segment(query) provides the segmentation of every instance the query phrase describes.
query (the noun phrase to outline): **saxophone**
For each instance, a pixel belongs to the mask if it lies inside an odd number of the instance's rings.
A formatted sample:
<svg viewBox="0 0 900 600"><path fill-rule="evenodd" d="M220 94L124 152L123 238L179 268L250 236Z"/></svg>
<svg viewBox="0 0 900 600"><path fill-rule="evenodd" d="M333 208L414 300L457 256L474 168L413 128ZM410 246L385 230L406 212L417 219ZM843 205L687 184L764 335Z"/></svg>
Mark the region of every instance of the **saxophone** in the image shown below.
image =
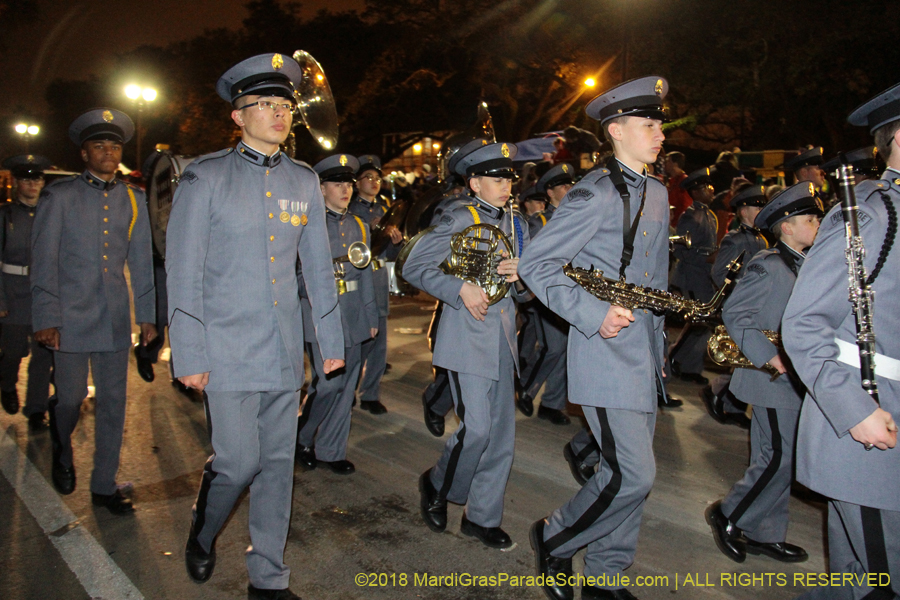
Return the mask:
<svg viewBox="0 0 900 600"><path fill-rule="evenodd" d="M563 267L564 273L587 291L599 299L630 310L647 309L657 314L672 313L680 314L686 319L693 322L716 320L722 305L736 283L736 277L742 267L745 253L743 251L740 256L731 261L723 284L710 301L703 303L664 291L639 286L635 284L627 283L624 279L616 280L604 277L602 270L578 268L568 264Z"/></svg>
<svg viewBox="0 0 900 600"><path fill-rule="evenodd" d="M708 354L714 363L724 366L740 368L757 369L742 353L736 342L729 335L724 325L718 325L709 339L707 345ZM762 330L772 344L781 349L781 337L779 333L769 330ZM771 364L767 363L758 369L771 375L770 381L774 381L781 374Z"/></svg>

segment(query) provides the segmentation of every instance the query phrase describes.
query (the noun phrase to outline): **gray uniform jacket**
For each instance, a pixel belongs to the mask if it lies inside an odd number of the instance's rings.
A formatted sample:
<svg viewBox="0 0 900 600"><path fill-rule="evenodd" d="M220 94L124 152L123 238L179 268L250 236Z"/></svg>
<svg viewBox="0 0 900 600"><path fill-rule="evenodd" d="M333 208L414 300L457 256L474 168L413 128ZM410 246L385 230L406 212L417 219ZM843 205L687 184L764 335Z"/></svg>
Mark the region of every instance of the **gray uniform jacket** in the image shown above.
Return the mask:
<svg viewBox="0 0 900 600"><path fill-rule="evenodd" d="M130 348L132 331L129 296L124 270L127 261L135 304L134 310L136 323L155 323L155 300L150 225L144 193L116 179L108 183L85 171L81 175L56 181L43 189L37 208L32 235L31 287L34 331L56 327L60 334L60 352L114 352Z"/></svg>
<svg viewBox="0 0 900 600"><path fill-rule="evenodd" d="M775 248L760 251L747 264L744 274L727 300L723 309L722 317L730 336L735 340L742 352L756 367L761 367L775 356L779 350L767 338L762 330L780 331L781 320L796 279L795 270L799 271L804 257L783 244L777 244ZM753 369L736 368L729 388L741 401L762 407L800 409L804 391L802 385L795 385L788 373L780 376L773 382L769 373ZM792 263L793 268L789 267L786 260Z"/></svg>
<svg viewBox="0 0 900 600"><path fill-rule="evenodd" d="M612 338L604 340L598 333L611 304L596 298L565 275L561 267L570 262L576 267L601 269L608 278L617 279L623 247L623 203L605 168L592 170L567 194L552 218L524 253L519 265L519 274L540 301L571 324L568 343L569 401L582 405L654 412L657 400L657 380L661 381L664 352L663 317L642 309L634 310L635 321ZM626 281L640 286L666 290L668 281L668 198L666 188L654 177L642 178L623 166L626 182L631 193L629 222L637 215L643 187L646 186L646 201L634 242L633 260L626 270Z"/></svg>
<svg viewBox="0 0 900 600"><path fill-rule="evenodd" d="M387 207L379 201L369 202L357 195L352 199L348 208L349 213L362 217L370 229L376 225L387 212ZM379 268L373 275L378 313L382 317L387 317L389 313L389 275L387 269ZM389 243L379 257L373 257L373 261L377 259L386 260L395 260L400 250L400 244ZM370 235L367 244L371 249L372 241Z"/></svg>
<svg viewBox="0 0 900 600"><path fill-rule="evenodd" d="M707 258L716 252L717 246L716 240L717 222L715 215L707 206L695 201L680 217L677 224L677 235L691 234L691 249L679 243L675 245L674 254L678 262L672 276L672 285L680 289L685 296L707 302L714 293L711 276L711 264L707 262Z"/></svg>
<svg viewBox="0 0 900 600"><path fill-rule="evenodd" d="M0 205L0 263L11 266L26 267L31 266L31 237L36 207L29 207L19 201ZM8 315L0 319L0 324L31 325L32 301L29 275L2 273L0 277L0 311L9 311Z"/></svg>
<svg viewBox="0 0 900 600"><path fill-rule="evenodd" d="M473 212L477 213L479 222L496 226L510 237L510 219L508 211L495 208L478 199L471 199L467 202L461 200L446 207L436 228L419 240L411 252L403 269L403 276L412 285L441 300L444 304L433 355L433 365L460 373L465 373L496 380L500 379L500 362L497 346L498 340L505 336L518 372L518 356L514 300L508 296L489 307L485 322L477 321L469 312L459 295L463 283L461 279L443 272L438 266L450 256L450 242L452 235L475 223ZM511 284L512 297L525 300L531 297L527 292L519 294ZM522 221L523 247L528 245L527 229Z"/></svg>
<svg viewBox="0 0 900 600"><path fill-rule="evenodd" d="M847 433L876 409L875 401L861 388L859 369L839 361L835 338L855 344L856 335L855 318L848 297L848 275L844 252L846 244L840 205L828 212L821 224L815 243L809 251L784 314L782 329L786 348L796 371L808 388L808 395L802 407L798 432L796 466L797 480L814 490L836 500L892 511L900 511L900 448L867 451ZM859 230L866 248L865 264L871 276L885 240L889 217L881 194L886 194L900 210L900 172L887 170L883 180L861 182L856 189L859 208ZM900 360L900 321L897 316L900 305L900 255L895 241L893 250L872 286L875 292L874 325L877 353ZM900 381L878 376L877 357L875 370L882 408L891 413L895 421L900 420Z"/></svg>
<svg viewBox="0 0 900 600"><path fill-rule="evenodd" d="M183 173L168 223L166 258L170 333L176 377L209 372L209 391L274 391L299 389L303 382L303 334L297 272L298 255L312 293L313 319L324 358L344 358L340 318L326 228L324 203L317 175L306 165L279 153L267 158L239 142L236 150L228 149L196 159Z"/></svg>
<svg viewBox="0 0 900 600"><path fill-rule="evenodd" d="M357 289L338 296L343 333L343 343L345 347L360 344L371 338L371 328L378 328L379 313L376 302L372 268L371 264L363 269L359 269L344 260L343 265L345 275L341 278L348 282L356 282ZM347 249L353 242L362 241L368 245L372 242L369 228L361 218L348 213L340 214L326 208L326 222L332 259L347 255ZM304 329L304 336L311 340L315 335L315 331L310 304L309 295L305 280L301 280L300 292L302 301ZM332 276L332 287L337 286Z"/></svg>
<svg viewBox="0 0 900 600"><path fill-rule="evenodd" d="M552 217L557 208L548 202L546 208L542 211L531 215L528 219L530 237L533 239L543 228Z"/></svg>
<svg viewBox="0 0 900 600"><path fill-rule="evenodd" d="M730 231L722 239L712 270L712 280L717 287L721 287L728 270L729 263L745 251L744 265L737 276L742 276L750 259L759 251L768 248L768 244L765 238L757 229L742 224L736 230Z"/></svg>

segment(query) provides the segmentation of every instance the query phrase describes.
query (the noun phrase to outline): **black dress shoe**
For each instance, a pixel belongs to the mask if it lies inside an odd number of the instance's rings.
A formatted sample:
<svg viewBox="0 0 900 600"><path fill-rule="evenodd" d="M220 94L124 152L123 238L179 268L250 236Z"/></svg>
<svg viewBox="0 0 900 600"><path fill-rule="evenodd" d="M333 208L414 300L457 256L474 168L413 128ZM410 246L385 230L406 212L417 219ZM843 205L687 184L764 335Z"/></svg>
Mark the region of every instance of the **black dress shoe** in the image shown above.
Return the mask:
<svg viewBox="0 0 900 600"><path fill-rule="evenodd" d="M430 480L431 468L420 476L419 481L420 501L421 515L427 526L433 531L440 533L446 529L447 521L447 502L445 498L440 497L438 492L434 487Z"/></svg>
<svg viewBox="0 0 900 600"><path fill-rule="evenodd" d="M751 427L751 419L747 417L745 413L731 412L727 412L725 415L726 422L737 426L748 431Z"/></svg>
<svg viewBox="0 0 900 600"><path fill-rule="evenodd" d="M567 443L564 448L564 456L570 468L573 478L583 487L595 473L593 467L583 464L576 455L570 443Z"/></svg>
<svg viewBox="0 0 900 600"><path fill-rule="evenodd" d="M303 600L288 588L275 590L271 589L266 589L256 588L251 583L248 587L248 600Z"/></svg>
<svg viewBox="0 0 900 600"><path fill-rule="evenodd" d="M36 413L28 417L28 427L31 432L39 432L48 429L49 425L46 414L42 412L40 413Z"/></svg>
<svg viewBox="0 0 900 600"><path fill-rule="evenodd" d="M142 356L140 350L140 343L134 345L133 352L136 360L138 375L147 382L153 382L155 375L151 361L147 358Z"/></svg>
<svg viewBox="0 0 900 600"><path fill-rule="evenodd" d="M516 405L520 412L526 416L531 417L534 413L533 398L524 393L518 397L516 401Z"/></svg>
<svg viewBox="0 0 900 600"><path fill-rule="evenodd" d="M801 547L786 542L774 543L763 543L755 541L745 537L746 547L746 552L755 555L765 555L782 562L802 562L808 560L808 553Z"/></svg>
<svg viewBox="0 0 900 600"><path fill-rule="evenodd" d="M703 385L707 385L709 382L709 380L701 374L697 373L681 373L680 378L682 381L691 382Z"/></svg>
<svg viewBox="0 0 900 600"><path fill-rule="evenodd" d="M721 501L717 501L708 507L706 511L706 520L710 526L716 543L721 552L734 561L740 563L745 561L747 551L742 536L742 531L725 516L721 508Z"/></svg>
<svg viewBox="0 0 900 600"><path fill-rule="evenodd" d="M76 475L74 466L70 467L64 467L54 458L52 468L52 481L55 488L60 494L67 495L73 493L76 485Z"/></svg>
<svg viewBox="0 0 900 600"><path fill-rule="evenodd" d="M462 517L460 532L465 535L478 538L484 545L493 548L504 549L512 546L512 541L508 534L499 527L484 527L471 522L464 513Z"/></svg>
<svg viewBox="0 0 900 600"><path fill-rule="evenodd" d="M122 495L121 491L117 489L114 493L108 495L93 493L91 495L93 505L99 507L106 507L112 514L122 515L132 513L134 510L131 500Z"/></svg>
<svg viewBox="0 0 900 600"><path fill-rule="evenodd" d="M709 414L715 421L722 424L726 423L726 415L724 411L724 398L720 395L716 395L712 390L711 386L707 385L701 390L700 395Z"/></svg>
<svg viewBox="0 0 900 600"><path fill-rule="evenodd" d="M6 412L12 415L18 413L20 406L18 395L16 390L9 391L4 391L0 392L0 403Z"/></svg>
<svg viewBox="0 0 900 600"><path fill-rule="evenodd" d="M440 437L444 434L445 426L445 417L431 410L428 401L426 394L423 392L422 397L422 401L424 412L424 420L426 427L431 434L436 437Z"/></svg>
<svg viewBox="0 0 900 600"><path fill-rule="evenodd" d="M318 461L318 463L328 468L333 472L340 475L348 475L355 472L355 467L353 463L347 460L339 460L337 461Z"/></svg>
<svg viewBox="0 0 900 600"><path fill-rule="evenodd" d="M385 370L384 372L385 374L391 371L392 367L392 364L388 363L386 363L385 366Z"/></svg>
<svg viewBox="0 0 900 600"><path fill-rule="evenodd" d="M551 600L574 600L574 592L571 584L559 585L557 576L561 574L565 576L565 581L568 581L572 574L572 560L553 557L545 547L543 539L545 520L541 519L533 524L530 531L530 542L535 555L536 570L539 577L543 574L545 582L551 582L551 584L546 583L542 588L546 596Z"/></svg>
<svg viewBox="0 0 900 600"><path fill-rule="evenodd" d="M538 409L538 418L550 421L553 425L567 425L571 423L571 421L562 410L546 407L542 405Z"/></svg>
<svg viewBox="0 0 900 600"><path fill-rule="evenodd" d="M672 395L668 393L665 397L661 394L658 394L657 401L658 399L658 407L663 408L677 408L683 406L683 400Z"/></svg>
<svg viewBox="0 0 900 600"><path fill-rule="evenodd" d="M628 589L624 588L613 590L589 586L583 586L582 591L582 600L638 600Z"/></svg>
<svg viewBox="0 0 900 600"><path fill-rule="evenodd" d="M296 447L295 456L295 462L308 471L315 469L318 463L315 453L314 447L307 447L298 443Z"/></svg>
<svg viewBox="0 0 900 600"><path fill-rule="evenodd" d="M216 561L215 540L209 552L205 551L194 535L192 530L185 548L185 562L187 571L189 576L194 582L202 584L209 580L214 570Z"/></svg>
<svg viewBox="0 0 900 600"><path fill-rule="evenodd" d="M369 412L374 415L380 415L388 412L385 406L381 402L376 400L377 401L360 401L360 408Z"/></svg>

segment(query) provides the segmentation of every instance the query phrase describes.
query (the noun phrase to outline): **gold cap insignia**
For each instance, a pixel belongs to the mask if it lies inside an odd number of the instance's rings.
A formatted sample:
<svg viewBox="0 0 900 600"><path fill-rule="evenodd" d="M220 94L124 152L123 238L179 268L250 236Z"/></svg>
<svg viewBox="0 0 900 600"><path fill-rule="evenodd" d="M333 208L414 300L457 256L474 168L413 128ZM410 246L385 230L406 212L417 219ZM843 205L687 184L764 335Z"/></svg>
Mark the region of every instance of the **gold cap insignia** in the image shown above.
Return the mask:
<svg viewBox="0 0 900 600"><path fill-rule="evenodd" d="M284 62L283 58L281 54L277 53L273 54L271 63L274 70L280 70L284 66Z"/></svg>
<svg viewBox="0 0 900 600"><path fill-rule="evenodd" d="M562 166L562 170L564 173L568 173L568 165L564 163Z"/></svg>
<svg viewBox="0 0 900 600"><path fill-rule="evenodd" d="M661 79L658 79L655 86L655 91L657 95L662 95L663 89L663 83Z"/></svg>
<svg viewBox="0 0 900 600"><path fill-rule="evenodd" d="M28 155L27 158L27 162L34 162L34 156L32 155Z"/></svg>
<svg viewBox="0 0 900 600"><path fill-rule="evenodd" d="M348 162L348 161L345 155L341 155L339 161L341 166L346 166Z"/></svg>
<svg viewBox="0 0 900 600"><path fill-rule="evenodd" d="M488 145L489 143L486 139L482 139L482 145Z"/></svg>
<svg viewBox="0 0 900 600"><path fill-rule="evenodd" d="M504 143L501 148L501 153L505 158L509 158L510 154L507 144Z"/></svg>
<svg viewBox="0 0 900 600"><path fill-rule="evenodd" d="M114 118L112 113L108 110L106 110L102 113L102 117L104 121L108 122L112 122Z"/></svg>

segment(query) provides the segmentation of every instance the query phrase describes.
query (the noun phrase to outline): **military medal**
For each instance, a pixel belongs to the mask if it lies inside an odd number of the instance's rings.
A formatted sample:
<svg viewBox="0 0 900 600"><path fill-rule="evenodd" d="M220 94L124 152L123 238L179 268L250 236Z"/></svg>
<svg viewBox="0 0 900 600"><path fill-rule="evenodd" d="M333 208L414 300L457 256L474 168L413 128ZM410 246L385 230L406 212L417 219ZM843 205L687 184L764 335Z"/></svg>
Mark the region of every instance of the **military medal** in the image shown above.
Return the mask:
<svg viewBox="0 0 900 600"><path fill-rule="evenodd" d="M308 220L307 216L305 215L306 214L302 215L300 219L300 223L305 226L307 224Z"/></svg>
<svg viewBox="0 0 900 600"><path fill-rule="evenodd" d="M301 224L301 220L300 216L296 214L300 207L300 201L291 201L291 211L293 214L290 221L293 226L298 226Z"/></svg>
<svg viewBox="0 0 900 600"><path fill-rule="evenodd" d="M282 211L279 216L281 222L286 223L290 220L290 216L287 211L289 201L285 199L279 199L278 204Z"/></svg>
<svg viewBox="0 0 900 600"><path fill-rule="evenodd" d="M309 204L308 202L300 202L300 209L302 214L300 220L301 224L305 226L308 222L308 218L306 214Z"/></svg>

